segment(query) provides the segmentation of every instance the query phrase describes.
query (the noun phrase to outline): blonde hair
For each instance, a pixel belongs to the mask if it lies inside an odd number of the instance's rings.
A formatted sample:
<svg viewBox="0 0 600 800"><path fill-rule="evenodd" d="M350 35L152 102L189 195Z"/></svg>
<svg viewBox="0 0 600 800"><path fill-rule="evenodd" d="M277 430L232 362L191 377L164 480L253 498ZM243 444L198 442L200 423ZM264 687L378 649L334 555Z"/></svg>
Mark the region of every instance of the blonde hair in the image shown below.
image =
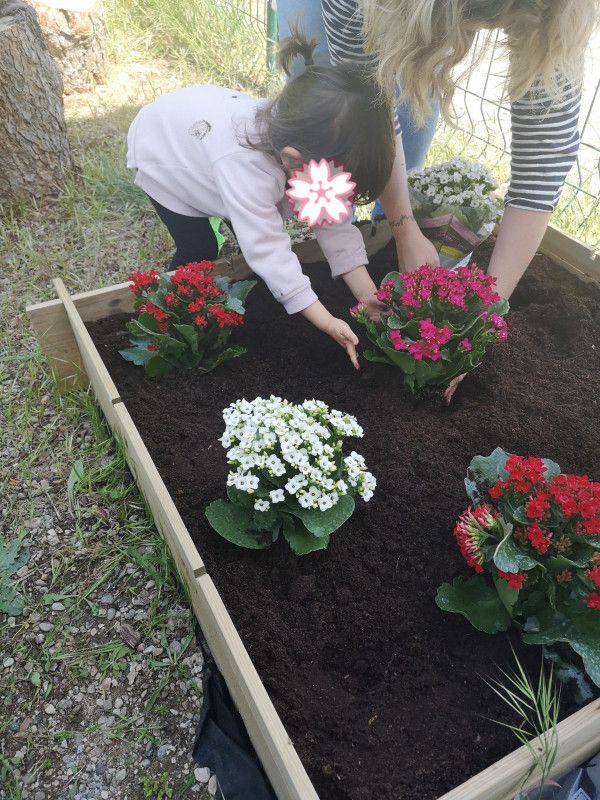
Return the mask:
<svg viewBox="0 0 600 800"><path fill-rule="evenodd" d="M444 118L451 119L451 102L457 79L452 76L452 71L468 54L477 33L488 29L487 43L494 29L503 29L509 56L508 93L511 99L518 99L535 87L542 87L552 95L558 95L567 80L577 84L581 81L584 53L600 12L600 0L361 0L367 48L378 55L377 77L384 90L391 94L396 80L400 88L402 99L410 104L416 123L422 124L430 112L432 96L439 96ZM475 58L459 79L469 74L479 59Z"/></svg>

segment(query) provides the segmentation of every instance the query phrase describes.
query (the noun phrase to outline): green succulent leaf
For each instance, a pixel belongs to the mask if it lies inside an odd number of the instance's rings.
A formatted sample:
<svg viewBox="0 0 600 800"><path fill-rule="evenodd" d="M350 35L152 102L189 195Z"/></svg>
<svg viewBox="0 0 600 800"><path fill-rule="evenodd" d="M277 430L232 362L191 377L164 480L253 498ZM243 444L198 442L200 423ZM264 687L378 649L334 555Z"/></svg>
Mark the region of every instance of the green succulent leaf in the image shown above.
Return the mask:
<svg viewBox="0 0 600 800"><path fill-rule="evenodd" d="M257 285L257 281L251 280L243 280L239 281L233 282L227 292L229 298L235 298L243 303L252 289Z"/></svg>
<svg viewBox="0 0 600 800"><path fill-rule="evenodd" d="M504 533L503 539L499 542L494 553L493 559L496 566L501 571L514 573L534 568L538 562L521 549L517 544L512 537L513 531L513 525L502 520L501 521Z"/></svg>
<svg viewBox="0 0 600 800"><path fill-rule="evenodd" d="M292 551L297 555L305 555L328 547L330 539L330 535L320 536L315 536L306 529L301 522L286 514L283 520L283 536L289 544Z"/></svg>
<svg viewBox="0 0 600 800"><path fill-rule="evenodd" d="M506 630L511 625L511 615L502 601L496 589L489 586L483 577L478 575L468 579L460 577L455 578L452 583L444 583L437 589L436 602L439 608L445 611L461 614L478 630L491 634Z"/></svg>
<svg viewBox="0 0 600 800"><path fill-rule="evenodd" d="M194 354L198 353L199 341L198 332L197 328L190 324L178 324L174 323L172 327L180 334L191 350Z"/></svg>
<svg viewBox="0 0 600 800"><path fill-rule="evenodd" d="M251 511L227 501L220 499L209 504L205 511L206 516L210 524L218 534L235 545L251 549L264 549L272 543L271 537L260 536L248 530L251 522Z"/></svg>
<svg viewBox="0 0 600 800"><path fill-rule="evenodd" d="M351 516L355 507L355 503L353 497L349 495L343 495L333 507L325 511L317 509L289 509L292 514L300 519L308 531L315 536L320 537L326 537L343 525Z"/></svg>
<svg viewBox="0 0 600 800"><path fill-rule="evenodd" d="M154 377L168 373L176 366L157 353L153 353L153 357L146 362L145 367L145 371L148 376Z"/></svg>
<svg viewBox="0 0 600 800"><path fill-rule="evenodd" d="M127 348L119 351L119 354L127 361L131 362L137 366L143 366L156 354L152 351L148 351L147 347L139 347L138 346Z"/></svg>
<svg viewBox="0 0 600 800"><path fill-rule="evenodd" d="M568 643L574 651L580 655L583 661L586 672L596 685L600 687L600 613L594 609L588 609L579 602L574 601L557 610L547 606L539 611L535 617L527 620L525 628L526 632L523 637L526 643L546 645L562 642Z"/></svg>
<svg viewBox="0 0 600 800"><path fill-rule="evenodd" d="M24 599L17 591L10 581L6 578L0 577L0 612L12 616L18 616L23 612L24 604Z"/></svg>

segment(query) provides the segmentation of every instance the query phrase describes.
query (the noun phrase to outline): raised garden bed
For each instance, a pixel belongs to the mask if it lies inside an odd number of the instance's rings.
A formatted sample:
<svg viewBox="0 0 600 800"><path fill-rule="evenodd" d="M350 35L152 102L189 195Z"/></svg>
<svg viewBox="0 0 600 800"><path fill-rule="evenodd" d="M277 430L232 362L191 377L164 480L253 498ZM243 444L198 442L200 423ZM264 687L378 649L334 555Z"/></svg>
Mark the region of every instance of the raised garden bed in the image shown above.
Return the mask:
<svg viewBox="0 0 600 800"><path fill-rule="evenodd" d="M128 297L121 289L106 290L94 307L89 295L79 301L99 351L100 361L71 299L61 292L87 372L112 427L125 435L133 469L189 587L198 617L280 799L316 797L218 597L217 588L322 800L413 797L509 798L529 764L526 752L514 754L452 792L455 786L507 753L513 745L510 736L481 717L503 714L480 679L509 654L506 638L479 635L461 618L443 614L433 603L436 585L463 570L449 532L465 501L462 479L471 456L501 446L510 451L550 456L568 470L599 475L596 429L600 418L600 327L597 288L568 275L545 258L538 258L513 298L510 344L491 350L487 362L464 383L451 410L443 407L437 395L415 404L395 371L365 363L361 375L354 375L343 353L297 318L289 319L261 286L248 300L248 327L239 335L249 354L208 376L188 372L151 381L117 355L124 317L109 319L111 305L123 311ZM366 433L359 447L380 484L375 498L335 535L328 551L296 559L284 545L256 553L237 549L217 537L202 515L206 504L223 493L226 464L217 438L222 431L221 409L234 399L272 393L296 400L314 396L357 416ZM596 702L561 724L561 747L557 770L575 763L600 746L600 708ZM351 300L316 267L308 270L321 298L342 316ZM391 269L389 249L372 261L375 278ZM129 416L133 419L172 497L166 492ZM530 647L519 651L536 669L540 652ZM41 332L41 315L52 316L49 304L31 314ZM186 531L200 548L201 560Z"/></svg>

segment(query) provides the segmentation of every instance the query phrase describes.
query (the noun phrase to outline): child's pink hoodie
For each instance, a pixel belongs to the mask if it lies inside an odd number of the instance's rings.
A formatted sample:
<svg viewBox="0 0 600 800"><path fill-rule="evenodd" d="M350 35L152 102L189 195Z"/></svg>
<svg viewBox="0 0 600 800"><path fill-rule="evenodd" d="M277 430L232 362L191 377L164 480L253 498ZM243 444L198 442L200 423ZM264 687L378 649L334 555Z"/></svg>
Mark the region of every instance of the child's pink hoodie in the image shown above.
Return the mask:
<svg viewBox="0 0 600 800"><path fill-rule="evenodd" d="M242 252L251 269L263 279L274 296L291 313L299 312L318 299L291 248L291 241L283 226L283 219L291 215L285 193L286 176L282 167L266 154L243 146L247 134L252 139L255 132L255 113L260 104L265 102L236 91L216 86L195 86L170 92L141 109L131 125L128 135L127 167L137 169L135 183L157 202L174 212L195 217L219 216L231 221ZM335 277L368 263L362 236L357 228L347 219L339 224L314 228L316 237Z"/></svg>

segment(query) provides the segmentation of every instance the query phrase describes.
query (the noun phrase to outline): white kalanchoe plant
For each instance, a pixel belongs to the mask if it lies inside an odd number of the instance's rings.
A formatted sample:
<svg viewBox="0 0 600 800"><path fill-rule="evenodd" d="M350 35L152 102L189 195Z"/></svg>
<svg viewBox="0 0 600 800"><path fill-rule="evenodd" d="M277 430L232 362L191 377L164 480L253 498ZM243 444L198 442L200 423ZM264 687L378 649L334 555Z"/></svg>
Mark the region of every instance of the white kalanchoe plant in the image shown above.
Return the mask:
<svg viewBox="0 0 600 800"><path fill-rule="evenodd" d="M475 231L483 225L494 224L502 217L502 202L495 193L499 186L494 176L483 164L457 156L441 164L435 164L418 171L411 172L408 177L413 207L416 215L426 214L432 217L447 213L452 213L461 219Z"/></svg>
<svg viewBox="0 0 600 800"><path fill-rule="evenodd" d="M227 458L231 468L227 480L227 500L216 500L207 507L206 514L211 525L222 536L235 544L255 549L266 548L277 539L281 531L295 553L304 554L328 547L331 533L341 526L354 512L354 494L370 501L376 485L375 477L367 470L363 457L354 451L345 457L342 448L345 437L362 437L364 432L353 416L330 408L322 401L306 400L301 404L294 404L272 395L269 399L238 400L222 411L226 427L220 440L227 453Z"/></svg>

